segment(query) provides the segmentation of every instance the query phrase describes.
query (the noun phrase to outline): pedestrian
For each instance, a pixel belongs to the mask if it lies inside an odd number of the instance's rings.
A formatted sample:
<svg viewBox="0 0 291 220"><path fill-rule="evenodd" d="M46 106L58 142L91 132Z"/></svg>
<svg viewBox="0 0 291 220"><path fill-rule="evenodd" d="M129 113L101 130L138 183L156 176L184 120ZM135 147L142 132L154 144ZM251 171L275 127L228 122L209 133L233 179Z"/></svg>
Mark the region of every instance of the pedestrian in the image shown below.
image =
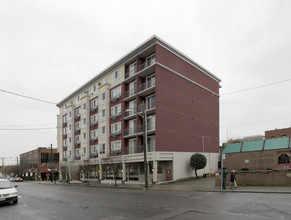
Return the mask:
<svg viewBox="0 0 291 220"><path fill-rule="evenodd" d="M229 190L232 186L233 185L234 185L236 189L237 187L236 177L235 174L235 170L233 170L230 177L230 181Z"/></svg>

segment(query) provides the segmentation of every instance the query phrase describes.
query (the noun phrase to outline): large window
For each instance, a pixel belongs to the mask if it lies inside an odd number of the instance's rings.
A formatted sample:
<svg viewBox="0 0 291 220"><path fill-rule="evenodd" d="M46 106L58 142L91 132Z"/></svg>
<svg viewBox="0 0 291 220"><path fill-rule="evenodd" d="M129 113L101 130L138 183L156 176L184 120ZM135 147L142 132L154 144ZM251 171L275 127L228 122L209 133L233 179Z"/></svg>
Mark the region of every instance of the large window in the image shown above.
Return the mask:
<svg viewBox="0 0 291 220"><path fill-rule="evenodd" d="M155 63L155 55L152 55L146 59L146 63L147 67Z"/></svg>
<svg viewBox="0 0 291 220"><path fill-rule="evenodd" d="M130 139L129 142L129 154L132 154L137 153L136 141L135 137L134 139Z"/></svg>
<svg viewBox="0 0 291 220"><path fill-rule="evenodd" d="M98 98L97 98L91 101L91 111L95 110L96 108L97 110L98 104Z"/></svg>
<svg viewBox="0 0 291 220"><path fill-rule="evenodd" d="M132 64L129 66L129 77L134 75L137 71L137 63L136 62Z"/></svg>
<svg viewBox="0 0 291 220"><path fill-rule="evenodd" d="M100 137L100 138L104 138L106 134L105 126L103 126L99 129L100 135L99 133Z"/></svg>
<svg viewBox="0 0 291 220"><path fill-rule="evenodd" d="M156 119L155 121L155 115L151 115L147 117L147 129L148 131L153 130L155 130L155 123Z"/></svg>
<svg viewBox="0 0 291 220"><path fill-rule="evenodd" d="M155 95L151 96L150 96L146 98L146 106L147 108L146 107L147 111L149 109L155 108L156 104L155 106Z"/></svg>
<svg viewBox="0 0 291 220"><path fill-rule="evenodd" d="M111 142L111 151L112 153L121 152L121 141L113 141L115 142Z"/></svg>
<svg viewBox="0 0 291 220"><path fill-rule="evenodd" d="M100 154L105 154L105 143L103 143L99 145L100 149Z"/></svg>
<svg viewBox="0 0 291 220"><path fill-rule="evenodd" d="M106 118L106 111L107 110L103 109L99 112L99 121L104 121Z"/></svg>
<svg viewBox="0 0 291 220"><path fill-rule="evenodd" d="M135 80L133 83L132 81L129 85L129 96L136 94L137 86L137 84Z"/></svg>
<svg viewBox="0 0 291 220"><path fill-rule="evenodd" d="M119 123L115 123L111 125L111 133L112 135L116 135L121 133L121 122L117 122Z"/></svg>
<svg viewBox="0 0 291 220"><path fill-rule="evenodd" d="M129 123L129 135L135 134L136 132L136 119L132 119L134 120L130 120Z"/></svg>
<svg viewBox="0 0 291 220"><path fill-rule="evenodd" d="M111 100L114 101L116 99L120 98L121 96L121 85L117 87L112 90L111 91Z"/></svg>
<svg viewBox="0 0 291 220"><path fill-rule="evenodd" d="M155 136L148 136L147 138L147 142L148 152L149 152L155 151Z"/></svg>
<svg viewBox="0 0 291 220"><path fill-rule="evenodd" d="M116 117L121 115L121 103L112 107L111 108L111 115L112 117Z"/></svg>

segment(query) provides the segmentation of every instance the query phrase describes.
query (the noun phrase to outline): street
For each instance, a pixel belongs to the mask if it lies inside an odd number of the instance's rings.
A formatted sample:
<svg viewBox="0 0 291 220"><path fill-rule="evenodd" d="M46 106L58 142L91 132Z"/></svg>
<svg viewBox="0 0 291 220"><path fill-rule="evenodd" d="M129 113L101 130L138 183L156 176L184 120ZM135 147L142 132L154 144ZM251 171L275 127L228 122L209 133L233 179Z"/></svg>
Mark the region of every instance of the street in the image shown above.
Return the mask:
<svg viewBox="0 0 291 220"><path fill-rule="evenodd" d="M168 191L132 189L110 188L92 187L88 186L41 184L33 182L24 182L18 184L19 198L19 203L15 205L0 205L0 219L7 220L25 219L26 220L40 220L55 219L59 220L74 219L94 220L101 219L105 220L132 219L212 219L220 220L224 219L262 219L266 220L277 219L290 219L291 211L291 207L290 203L291 195L287 194L242 193L230 192L232 193L214 192L180 191Z"/></svg>

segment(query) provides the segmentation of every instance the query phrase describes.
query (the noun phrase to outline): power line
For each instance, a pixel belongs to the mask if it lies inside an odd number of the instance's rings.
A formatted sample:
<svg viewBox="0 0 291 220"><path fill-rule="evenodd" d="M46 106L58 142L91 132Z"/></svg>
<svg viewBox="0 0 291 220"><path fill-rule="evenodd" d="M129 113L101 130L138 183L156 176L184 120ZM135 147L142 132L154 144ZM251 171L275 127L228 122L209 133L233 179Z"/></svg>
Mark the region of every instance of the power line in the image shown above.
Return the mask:
<svg viewBox="0 0 291 220"><path fill-rule="evenodd" d="M45 130L52 129L56 129L56 127L49 127L47 128L0 128L0 130L5 130L9 131L9 130L13 131L18 130L18 131L23 130L29 130L27 131L32 130Z"/></svg>
<svg viewBox="0 0 291 220"><path fill-rule="evenodd" d="M269 86L285 82L290 81L291 81L291 79L287 79L285 80L284 80L272 83L262 85L258 86L245 89L231 92L226 93L222 94L221 95L221 96L225 95L229 95L231 94L243 92L256 89Z"/></svg>
<svg viewBox="0 0 291 220"><path fill-rule="evenodd" d="M6 90L0 89L0 91L10 94L25 98L30 99L32 100L46 103L55 105L57 104L49 101L48 101L36 98L35 98L28 96L23 95L12 92Z"/></svg>

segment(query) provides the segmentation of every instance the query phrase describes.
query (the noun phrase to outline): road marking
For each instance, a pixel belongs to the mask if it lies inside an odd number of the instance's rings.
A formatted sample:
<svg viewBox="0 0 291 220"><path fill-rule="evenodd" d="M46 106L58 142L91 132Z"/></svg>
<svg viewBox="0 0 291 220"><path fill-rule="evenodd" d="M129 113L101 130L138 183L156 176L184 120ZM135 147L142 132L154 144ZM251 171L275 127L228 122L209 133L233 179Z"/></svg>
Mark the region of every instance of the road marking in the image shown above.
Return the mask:
<svg viewBox="0 0 291 220"><path fill-rule="evenodd" d="M76 192L69 191L57 190L58 191L68 193L82 195L87 196L91 196L89 194Z"/></svg>

